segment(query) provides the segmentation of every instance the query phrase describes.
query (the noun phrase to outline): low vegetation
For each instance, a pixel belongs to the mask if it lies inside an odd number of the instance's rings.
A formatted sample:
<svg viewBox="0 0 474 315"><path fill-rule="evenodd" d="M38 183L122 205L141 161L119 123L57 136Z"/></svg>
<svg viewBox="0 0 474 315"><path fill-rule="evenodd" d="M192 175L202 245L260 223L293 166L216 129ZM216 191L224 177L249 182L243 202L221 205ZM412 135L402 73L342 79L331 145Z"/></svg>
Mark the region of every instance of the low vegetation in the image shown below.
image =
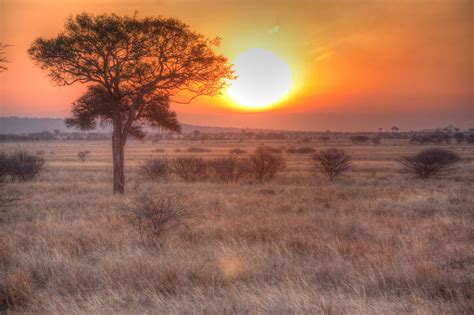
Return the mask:
<svg viewBox="0 0 474 315"><path fill-rule="evenodd" d="M224 157L210 160L208 163L213 179L217 181L226 183L231 182L237 182L245 176L249 174L249 159L239 159L232 157Z"/></svg>
<svg viewBox="0 0 474 315"><path fill-rule="evenodd" d="M139 168L139 172L141 176L147 179L155 181L158 180L164 180L169 178L171 172L171 168L170 163L168 159L162 158L156 158L152 159L147 159Z"/></svg>
<svg viewBox="0 0 474 315"><path fill-rule="evenodd" d="M249 163L249 169L251 173L255 180L262 182L267 182L274 179L280 172L284 170L286 165L285 158L277 151L265 146L260 146L255 149L255 152L250 156Z"/></svg>
<svg viewBox="0 0 474 315"><path fill-rule="evenodd" d="M12 154L8 155L4 153L0 153L0 180L4 181L8 179L12 181L28 181L33 179L38 176L42 169L45 163L45 159L37 155L33 155L28 153L24 151L19 151Z"/></svg>
<svg viewBox="0 0 474 315"><path fill-rule="evenodd" d="M464 161L437 180L419 181L401 172L393 157L417 155L419 148L399 139L385 139L381 145L359 147L343 143L335 136L326 145L342 149L352 158L350 175L330 183L312 178L316 162L310 154L287 155L271 153L260 147L254 151L255 141L242 142L240 146L249 152L244 156L230 155L226 148L235 144L209 141L211 152L193 156L185 150L174 152L182 143L166 141L161 144L166 150L171 173L167 180L145 180L140 176L127 176L128 186L141 191L128 190L125 196L113 195L110 190L110 149L98 143L86 164L79 163L76 153L84 148L86 142L62 142L6 143L2 148L8 157L21 149L35 156L36 150L54 150L55 155L48 155L48 170L39 180L11 183L8 179L0 189L0 200L18 191L21 201L10 203L0 215L0 311L10 314L129 313L192 314L208 313L325 314L471 314L474 283L472 279L472 237L474 193L472 178L474 151L472 147L452 145L452 150ZM270 182L260 182L251 168L236 181L224 182L236 170L235 165L251 166L256 156L265 162L283 159L285 166ZM176 159L192 157L205 165L206 176L193 182L184 180L172 170ZM126 168L138 170L154 155L154 146L130 140ZM270 144L277 148L297 146L298 141L275 141ZM314 141L310 144L320 152L329 150Z"/></svg>
<svg viewBox="0 0 474 315"><path fill-rule="evenodd" d="M205 160L201 158L191 157L178 157L173 160L171 165L173 173L183 180L188 182L192 182L206 180L209 174L208 171L208 164Z"/></svg>
<svg viewBox="0 0 474 315"><path fill-rule="evenodd" d="M429 148L421 151L415 155L403 157L400 162L406 169L417 176L422 179L426 179L444 174L453 169L453 166L461 160L458 154L450 150L438 148Z"/></svg>
<svg viewBox="0 0 474 315"><path fill-rule="evenodd" d="M176 197L166 196L147 193L141 193L126 205L123 209L126 218L131 225L138 233L142 242L148 245L157 245L161 239L169 234L177 232L178 228L182 227L186 227L185 220L189 215L183 207L178 201Z"/></svg>
<svg viewBox="0 0 474 315"><path fill-rule="evenodd" d="M80 161L85 162L88 157L90 153L90 151L89 151L85 150L87 151L82 151L78 152L78 156L79 160L82 160Z"/></svg>
<svg viewBox="0 0 474 315"><path fill-rule="evenodd" d="M233 148L235 149L230 149L229 152L231 154L239 155L246 154L247 152L247 151L240 148Z"/></svg>
<svg viewBox="0 0 474 315"><path fill-rule="evenodd" d="M331 181L341 174L349 169L351 165L352 158L346 154L344 150L339 149L335 148L331 148L326 150L322 150L316 153L313 157L315 164L315 169L320 172L324 173L329 180Z"/></svg>
<svg viewBox="0 0 474 315"><path fill-rule="evenodd" d="M205 153L210 152L212 151L206 148L196 147L191 147L187 149L187 152L192 153Z"/></svg>
<svg viewBox="0 0 474 315"><path fill-rule="evenodd" d="M291 147L287 149L286 152L290 154L311 154L315 152L316 151L314 148L310 147L302 147L294 148L296 147Z"/></svg>

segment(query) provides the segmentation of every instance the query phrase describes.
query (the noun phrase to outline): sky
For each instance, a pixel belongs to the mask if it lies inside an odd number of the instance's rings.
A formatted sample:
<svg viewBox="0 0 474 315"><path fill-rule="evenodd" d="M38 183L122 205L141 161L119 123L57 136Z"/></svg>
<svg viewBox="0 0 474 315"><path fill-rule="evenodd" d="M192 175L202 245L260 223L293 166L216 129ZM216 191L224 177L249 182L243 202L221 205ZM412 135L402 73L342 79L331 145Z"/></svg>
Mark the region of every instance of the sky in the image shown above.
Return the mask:
<svg viewBox="0 0 474 315"><path fill-rule="evenodd" d="M190 104L172 104L180 122L199 125L275 129L303 130L362 131L399 126L403 131L447 126L452 124L461 128L474 128L474 1L468 0L392 0L345 0L335 1L287 0L261 1L235 0L78 0L0 0L0 42L12 45L6 52L10 62L7 71L0 74L0 116L39 117L67 117L70 113L70 105L85 89L84 85L56 88L43 72L36 67L25 52L36 37L52 37L61 31L67 17L81 12L100 13L134 14L137 10L139 16L162 16L180 19L196 31L210 37L220 36L223 40L218 52L227 56L231 61L250 49L259 48L272 52L284 61L291 71L292 87L285 97L265 110L251 111L240 107L224 92L223 96L198 98Z"/></svg>

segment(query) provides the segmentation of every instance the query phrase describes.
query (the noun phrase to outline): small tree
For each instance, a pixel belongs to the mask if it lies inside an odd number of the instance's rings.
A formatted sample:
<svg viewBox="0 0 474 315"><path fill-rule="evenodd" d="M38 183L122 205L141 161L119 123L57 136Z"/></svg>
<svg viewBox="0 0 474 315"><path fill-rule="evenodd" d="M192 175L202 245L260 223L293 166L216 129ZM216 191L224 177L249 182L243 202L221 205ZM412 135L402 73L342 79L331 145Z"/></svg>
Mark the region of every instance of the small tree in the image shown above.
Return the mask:
<svg viewBox="0 0 474 315"><path fill-rule="evenodd" d="M64 31L54 38L50 39L39 38L34 41L28 52L31 57L41 69L47 70L52 81L60 86L73 84L77 82L89 84L88 91L73 105L72 118L67 120L67 127L77 127L83 130L95 129L97 121L112 125L113 189L114 193L123 193L125 181L124 166L124 147L129 136L141 138L145 135L140 128L145 124L173 131L181 130L175 115L169 108L169 104L177 93L185 91L189 101L200 95L217 95L228 84L228 80L235 78L226 57L214 53L213 47L219 45L220 39L209 39L202 35L191 31L187 25L175 19L155 18L140 18L136 16L100 15L96 16L85 13L67 19Z"/></svg>
<svg viewBox="0 0 474 315"><path fill-rule="evenodd" d="M460 161L460 157L454 152L449 150L437 148L421 150L417 155L404 157L399 161L408 171L412 172L420 178L425 179L450 171L456 163Z"/></svg>
<svg viewBox="0 0 474 315"><path fill-rule="evenodd" d="M328 149L320 151L313 156L313 160L315 161L316 170L324 172L329 180L332 181L339 175L350 168L352 158L346 154L344 150L333 148Z"/></svg>

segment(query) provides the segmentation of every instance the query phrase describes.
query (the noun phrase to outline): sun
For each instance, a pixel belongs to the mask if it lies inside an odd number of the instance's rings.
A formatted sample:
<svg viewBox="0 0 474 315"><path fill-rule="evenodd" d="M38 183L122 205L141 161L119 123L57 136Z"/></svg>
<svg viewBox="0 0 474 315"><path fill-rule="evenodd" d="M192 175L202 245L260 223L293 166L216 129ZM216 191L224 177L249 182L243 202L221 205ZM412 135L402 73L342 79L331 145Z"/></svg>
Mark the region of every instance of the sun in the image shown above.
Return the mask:
<svg viewBox="0 0 474 315"><path fill-rule="evenodd" d="M233 61L235 71L238 77L235 81L233 81L227 91L231 98L242 107L251 110L258 110L270 107L275 103L282 100L288 93L292 86L292 75L290 69L284 60L273 53L264 49L256 48L245 51L236 57Z"/></svg>

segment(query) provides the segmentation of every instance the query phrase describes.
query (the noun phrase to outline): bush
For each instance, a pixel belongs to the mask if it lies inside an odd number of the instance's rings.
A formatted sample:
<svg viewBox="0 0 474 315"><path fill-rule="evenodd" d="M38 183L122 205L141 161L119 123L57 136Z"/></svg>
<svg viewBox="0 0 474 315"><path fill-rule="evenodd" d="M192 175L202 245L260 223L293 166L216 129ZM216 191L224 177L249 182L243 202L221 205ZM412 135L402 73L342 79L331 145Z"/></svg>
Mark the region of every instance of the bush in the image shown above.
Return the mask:
<svg viewBox="0 0 474 315"><path fill-rule="evenodd" d="M432 148L423 150L413 156L404 157L399 161L407 170L413 173L420 178L425 179L450 171L455 163L460 162L460 157L454 152L449 150L437 148Z"/></svg>
<svg viewBox="0 0 474 315"><path fill-rule="evenodd" d="M149 159L144 162L144 164L140 166L139 171L140 175L145 178L152 180L156 180L167 179L170 174L170 164L168 160L159 158L155 158L153 159Z"/></svg>
<svg viewBox="0 0 474 315"><path fill-rule="evenodd" d="M175 231L181 227L186 227L184 220L188 215L181 205L177 203L176 199L170 196L157 196L153 197L148 194L141 194L131 201L124 209L126 216L131 225L137 230L142 241L151 244L153 244L168 233Z"/></svg>
<svg viewBox="0 0 474 315"><path fill-rule="evenodd" d="M200 153L211 152L211 150L205 148L195 147L191 147L187 149L187 152L192 153Z"/></svg>
<svg viewBox="0 0 474 315"><path fill-rule="evenodd" d="M466 142L469 144L474 144L474 133L470 133L472 134L468 134L466 137Z"/></svg>
<svg viewBox="0 0 474 315"><path fill-rule="evenodd" d="M90 153L90 151L82 151L78 152L78 157L82 162L86 162L85 161Z"/></svg>
<svg viewBox="0 0 474 315"><path fill-rule="evenodd" d="M229 182L236 182L243 177L249 172L248 161L231 157L227 157L225 158L219 158L209 161L208 164L212 175L215 180L228 183Z"/></svg>
<svg viewBox="0 0 474 315"><path fill-rule="evenodd" d="M2 152L0 152L0 181L4 181L7 177L9 174L10 163L10 159L8 155L6 153Z"/></svg>
<svg viewBox="0 0 474 315"><path fill-rule="evenodd" d="M292 154L310 154L315 152L315 149L311 147L301 147L297 148L291 147L287 149L286 152Z"/></svg>
<svg viewBox="0 0 474 315"><path fill-rule="evenodd" d="M356 136L351 136L349 139L355 144L367 144L369 142L370 138L368 136L360 135L354 135Z"/></svg>
<svg viewBox="0 0 474 315"><path fill-rule="evenodd" d="M333 148L331 148L326 150L320 151L313 156L313 161L314 159L316 165L316 169L324 172L329 180L332 181L339 175L350 168L351 164L351 157L346 154L344 150Z"/></svg>
<svg viewBox="0 0 474 315"><path fill-rule="evenodd" d="M34 179L39 174L42 169L44 165L45 161L41 156L33 155L23 151L20 151L9 155L2 153L0 156L0 179L4 180L9 177L13 181L26 181Z"/></svg>
<svg viewBox="0 0 474 315"><path fill-rule="evenodd" d="M248 152L244 150L239 148L235 148L228 151L230 152L228 153L232 154L239 155L247 153Z"/></svg>
<svg viewBox="0 0 474 315"><path fill-rule="evenodd" d="M208 165L202 158L188 157L178 157L173 160L172 165L172 171L178 176L185 181L192 182L206 179L208 175Z"/></svg>
<svg viewBox="0 0 474 315"><path fill-rule="evenodd" d="M282 153L282 149L280 148L273 147L271 146L261 145L256 149L261 148L267 152L269 153L278 154Z"/></svg>
<svg viewBox="0 0 474 315"><path fill-rule="evenodd" d="M267 149L268 147L261 146L256 148L254 153L250 156L249 163L249 171L252 176L257 180L263 182L269 181L275 178L279 172L284 170L286 165L284 157L280 154L276 154Z"/></svg>
<svg viewBox="0 0 474 315"><path fill-rule="evenodd" d="M370 142L374 145L380 145L381 143L381 137L379 136L375 136L371 138L370 137Z"/></svg>

